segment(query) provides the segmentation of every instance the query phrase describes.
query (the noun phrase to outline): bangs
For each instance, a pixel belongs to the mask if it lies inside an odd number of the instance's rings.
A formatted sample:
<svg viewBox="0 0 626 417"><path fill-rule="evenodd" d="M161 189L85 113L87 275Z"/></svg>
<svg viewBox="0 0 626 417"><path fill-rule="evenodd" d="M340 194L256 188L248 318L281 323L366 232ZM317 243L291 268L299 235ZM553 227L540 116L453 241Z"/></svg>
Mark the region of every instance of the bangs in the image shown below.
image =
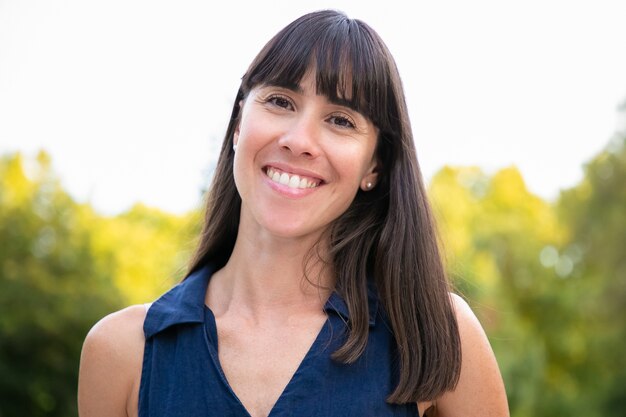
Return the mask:
<svg viewBox="0 0 626 417"><path fill-rule="evenodd" d="M330 11L320 13L313 17L305 16L295 21L280 32L267 44L251 65L242 81L244 96L257 85L275 85L295 90L309 70L315 70L316 93L325 96L332 102L346 106L362 114L374 123L380 130L387 130L391 125L389 118L393 112L392 102L394 95L391 89L389 61L391 57L386 48L369 27L362 22Z"/></svg>

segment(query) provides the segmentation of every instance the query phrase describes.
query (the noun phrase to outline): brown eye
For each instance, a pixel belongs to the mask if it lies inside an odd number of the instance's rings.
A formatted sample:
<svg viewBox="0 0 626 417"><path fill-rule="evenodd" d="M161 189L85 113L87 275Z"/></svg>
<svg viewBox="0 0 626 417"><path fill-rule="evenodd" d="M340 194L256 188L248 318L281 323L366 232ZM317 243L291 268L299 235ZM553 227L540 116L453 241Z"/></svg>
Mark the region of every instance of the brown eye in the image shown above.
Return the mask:
<svg viewBox="0 0 626 417"><path fill-rule="evenodd" d="M355 128L355 124L349 119L346 117L336 115L329 118L329 122L337 126L345 128Z"/></svg>
<svg viewBox="0 0 626 417"><path fill-rule="evenodd" d="M284 97L280 96L271 96L267 101L272 104L278 107L285 109L290 109L292 106L290 100Z"/></svg>

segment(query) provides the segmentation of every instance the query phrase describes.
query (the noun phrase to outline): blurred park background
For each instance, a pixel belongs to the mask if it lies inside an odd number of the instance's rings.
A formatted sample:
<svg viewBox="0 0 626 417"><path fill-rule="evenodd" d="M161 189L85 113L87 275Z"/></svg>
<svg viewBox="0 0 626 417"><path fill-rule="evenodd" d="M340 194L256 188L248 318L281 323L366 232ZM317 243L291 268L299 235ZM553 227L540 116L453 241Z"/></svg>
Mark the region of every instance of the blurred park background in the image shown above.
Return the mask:
<svg viewBox="0 0 626 417"><path fill-rule="evenodd" d="M626 132L619 133L585 165L585 178L576 186L563 191L555 203L548 202L529 192L519 171L511 166L488 176L477 167L443 167L431 180L429 190L441 227L451 276L457 288L472 305L488 333L506 382L512 417L549 417L561 415L587 417L625 416L626 404L626 360L624 356L626 301ZM79 352L87 331L99 318L126 305L150 301L180 280L199 231L201 216L197 210L179 216L139 204L116 216L99 215L91 205L74 201L61 185L44 151L33 160L16 153L0 157L0 416L74 416Z"/></svg>
<svg viewBox="0 0 626 417"><path fill-rule="evenodd" d="M626 100L626 34L622 14L608 2L528 2L503 6L501 2L442 2L435 11L418 2L418 11L396 4L358 6L351 1L251 4L243 17L240 3L195 11L192 1L171 9L165 2L128 1L90 8L91 2L0 1L0 417L76 416L76 385L81 344L90 327L103 316L128 304L150 302L182 278L203 218L198 204L208 183L237 82L251 58L270 35L303 12L326 7L339 8L370 23L390 45L403 75L420 158L440 227L449 273L458 291L465 296L485 327L503 373L513 417L626 416ZM187 79L209 80L206 84L186 84ZM219 34L203 33L205 27L219 28ZM420 24L407 24L412 13ZM413 27L428 29L423 33L412 32ZM170 12L171 21L158 14Z"/></svg>

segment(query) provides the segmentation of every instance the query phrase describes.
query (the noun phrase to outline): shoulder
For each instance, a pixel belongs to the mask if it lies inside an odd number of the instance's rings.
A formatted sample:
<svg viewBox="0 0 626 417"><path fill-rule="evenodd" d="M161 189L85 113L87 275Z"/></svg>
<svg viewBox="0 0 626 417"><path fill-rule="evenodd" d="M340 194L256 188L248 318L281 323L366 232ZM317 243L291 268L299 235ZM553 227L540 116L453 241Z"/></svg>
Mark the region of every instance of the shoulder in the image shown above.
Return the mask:
<svg viewBox="0 0 626 417"><path fill-rule="evenodd" d="M134 305L107 315L95 324L89 332L86 338L86 343L95 340L101 340L106 341L111 336L123 336L124 341L131 342L133 332L136 337L138 331L143 339L143 323L147 313L146 305Z"/></svg>
<svg viewBox="0 0 626 417"><path fill-rule="evenodd" d="M456 317L459 326L459 330L462 342L464 342L464 338L470 337L474 338L479 336L483 336L486 338L483 328L478 319L467 302L459 295L452 293L450 294Z"/></svg>
<svg viewBox="0 0 626 417"><path fill-rule="evenodd" d="M462 356L461 375L457 386L453 391L446 393L436 402L438 415L442 417L465 415L479 415L487 417L504 417L509 416L507 401L504 386L496 360L486 335L478 319L466 301L456 294L451 294L452 300L458 324L461 343Z"/></svg>
<svg viewBox="0 0 626 417"><path fill-rule="evenodd" d="M138 348L143 351L144 340L143 329L143 325L146 315L146 307L143 305L134 305L108 315L93 326L86 337L83 347L83 357L86 354L105 355L105 359L120 360L121 361L132 360L133 354Z"/></svg>
<svg viewBox="0 0 626 417"><path fill-rule="evenodd" d="M146 314L146 306L137 304L106 316L93 326L85 339L81 355L78 392L78 403L81 416L126 416L134 404L133 400L138 392L138 384L140 379L145 340L143 332L143 324Z"/></svg>

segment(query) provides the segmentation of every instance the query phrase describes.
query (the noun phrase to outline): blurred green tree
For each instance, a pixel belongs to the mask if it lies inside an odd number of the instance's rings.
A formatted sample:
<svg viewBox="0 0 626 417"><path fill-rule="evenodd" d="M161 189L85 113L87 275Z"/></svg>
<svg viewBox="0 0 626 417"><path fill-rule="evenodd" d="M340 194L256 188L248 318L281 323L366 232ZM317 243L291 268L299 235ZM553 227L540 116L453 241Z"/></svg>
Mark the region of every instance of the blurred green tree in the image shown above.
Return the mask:
<svg viewBox="0 0 626 417"><path fill-rule="evenodd" d="M50 158L42 151L35 160L24 158L19 153L0 158L0 260L0 410L0 416L70 416L76 414L76 387L80 351L85 335L93 324L107 314L128 304L149 302L173 285L185 273L185 264L199 234L201 212L193 211L183 216L176 216L137 204L127 212L114 217L98 215L89 205L75 203L62 188L51 167Z"/></svg>
<svg viewBox="0 0 626 417"><path fill-rule="evenodd" d="M186 270L186 265L200 232L200 211L194 211L182 216L176 216L137 203L126 212L114 217L100 217L91 227L92 242L98 252L107 254L107 261L113 270L112 282L123 295L126 302L132 304L148 302L167 290L183 277Z"/></svg>
<svg viewBox="0 0 626 417"><path fill-rule="evenodd" d="M562 193L558 209L562 218L570 227L570 234L565 251L571 253L575 264L574 273L580 287L572 313L578 320L581 336L584 340L584 355L571 371L585 382L585 394L594 410L592 415L605 416L623 416L626 405L626 361L624 355L624 342L626 338L626 132L618 132L604 151L594 158L586 165L584 180L577 186Z"/></svg>
<svg viewBox="0 0 626 417"><path fill-rule="evenodd" d="M85 334L97 319L121 306L122 299L112 284L112 271L105 261L95 261L100 254L93 251L89 227L96 217L89 207L75 204L61 188L51 169L49 157L41 151L36 160L26 160L19 154L2 157L0 163L0 289L0 413L3 417L24 416L70 416L76 414L76 384L80 351Z"/></svg>
<svg viewBox="0 0 626 417"><path fill-rule="evenodd" d="M477 168L444 168L432 179L429 192L442 229L442 243L448 259L448 268L457 288L470 302L486 329L506 380L512 417L583 416L621 416L626 408L626 362L621 352L626 335L626 186L626 133L621 133L586 166L584 181L563 193L555 206L529 193L518 170L509 167L489 176ZM87 331L100 317L127 304L151 301L180 278L200 228L199 210L177 217L139 204L119 216L100 216L87 205L76 204L62 189L51 168L49 157L43 152L33 161L16 154L0 158L0 343L0 416L74 416L79 351Z"/></svg>
<svg viewBox="0 0 626 417"><path fill-rule="evenodd" d="M448 259L448 269L458 291L468 299L485 327L501 367L508 391L511 414L515 417L530 416L583 415L582 386L570 372L570 367L579 361L584 343L576 316L570 313L576 306L578 286L571 276L575 260L558 253L567 236L567 226L559 222L553 207L528 191L517 168L506 168L489 177L478 168L455 168L445 167L432 179L430 194L442 228L443 243Z"/></svg>

